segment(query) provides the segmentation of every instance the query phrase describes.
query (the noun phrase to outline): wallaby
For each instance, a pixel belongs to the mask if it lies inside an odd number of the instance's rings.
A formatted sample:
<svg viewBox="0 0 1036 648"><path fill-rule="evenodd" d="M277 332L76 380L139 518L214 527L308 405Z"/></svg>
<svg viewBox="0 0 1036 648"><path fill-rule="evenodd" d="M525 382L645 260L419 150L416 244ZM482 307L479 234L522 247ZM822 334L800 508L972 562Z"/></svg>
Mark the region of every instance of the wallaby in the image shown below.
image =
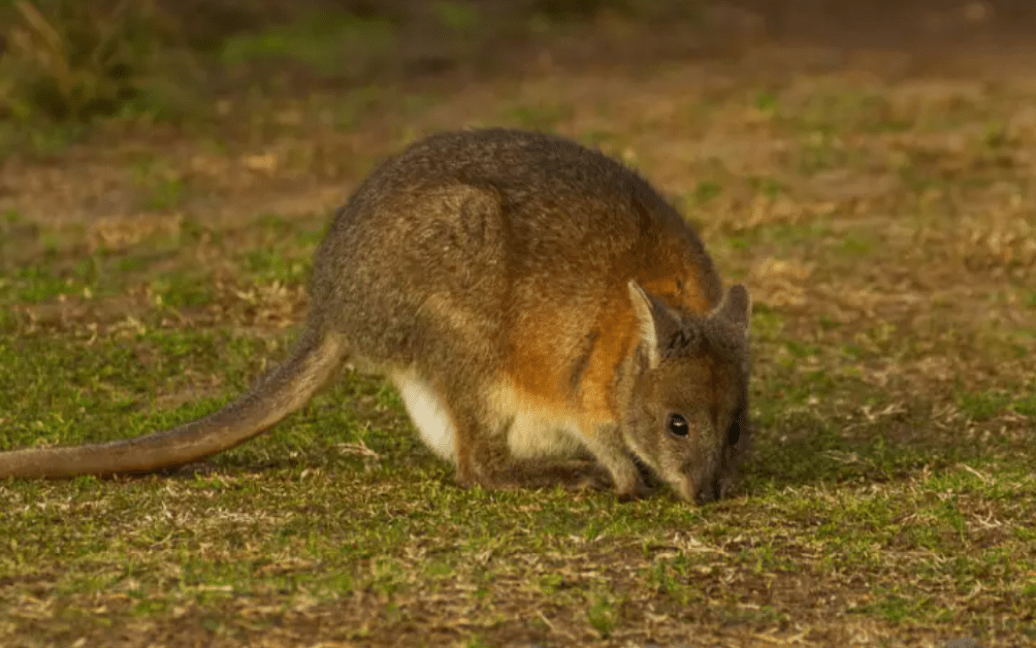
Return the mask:
<svg viewBox="0 0 1036 648"><path fill-rule="evenodd" d="M0 477L62 477L147 472L185 464L226 450L262 432L305 404L346 360L388 376L394 382L425 445L455 465L457 483L492 488L523 487L612 488L623 498L645 495L651 483L665 482L684 500L704 502L723 496L730 486L750 438L748 407L750 300L742 284L725 290L701 241L677 211L641 177L617 161L564 138L526 131L497 128L440 133L416 142L375 170L337 212L314 257L309 317L290 356L241 397L210 416L141 437L73 447L25 449L0 453Z"/></svg>

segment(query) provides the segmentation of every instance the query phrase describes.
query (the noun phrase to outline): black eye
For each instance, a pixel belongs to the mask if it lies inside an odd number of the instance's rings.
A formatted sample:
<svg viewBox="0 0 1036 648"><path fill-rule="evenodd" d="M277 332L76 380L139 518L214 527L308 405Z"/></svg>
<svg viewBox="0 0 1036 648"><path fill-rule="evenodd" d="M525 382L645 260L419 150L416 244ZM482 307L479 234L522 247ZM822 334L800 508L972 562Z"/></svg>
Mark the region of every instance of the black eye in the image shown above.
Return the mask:
<svg viewBox="0 0 1036 648"><path fill-rule="evenodd" d="M678 437L686 437L689 432L689 428L687 420L680 414L673 413L669 415L667 422L667 428L670 433Z"/></svg>

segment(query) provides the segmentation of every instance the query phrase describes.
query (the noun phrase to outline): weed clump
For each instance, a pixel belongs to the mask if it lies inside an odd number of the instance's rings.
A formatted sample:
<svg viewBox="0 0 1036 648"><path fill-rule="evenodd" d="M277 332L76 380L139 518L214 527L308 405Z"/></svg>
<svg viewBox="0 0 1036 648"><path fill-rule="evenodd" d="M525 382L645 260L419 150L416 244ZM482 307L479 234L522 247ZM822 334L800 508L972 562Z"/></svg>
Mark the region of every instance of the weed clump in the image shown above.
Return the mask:
<svg viewBox="0 0 1036 648"><path fill-rule="evenodd" d="M141 97L143 84L156 49L163 37L162 26L150 0L106 0L87 2L75 0L0 0L0 118L23 120L39 117L61 120L84 121L95 116L116 114Z"/></svg>

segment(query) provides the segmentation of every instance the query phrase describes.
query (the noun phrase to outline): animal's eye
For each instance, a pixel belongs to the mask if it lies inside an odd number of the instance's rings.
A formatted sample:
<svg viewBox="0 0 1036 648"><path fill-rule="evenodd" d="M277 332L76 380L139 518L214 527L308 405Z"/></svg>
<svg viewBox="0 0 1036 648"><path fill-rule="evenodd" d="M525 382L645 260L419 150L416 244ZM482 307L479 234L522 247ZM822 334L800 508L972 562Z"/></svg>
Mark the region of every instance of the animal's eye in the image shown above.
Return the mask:
<svg viewBox="0 0 1036 648"><path fill-rule="evenodd" d="M687 420L682 415L675 413L671 413L668 418L667 423L667 430L673 435L679 437L686 437L689 432L689 428Z"/></svg>

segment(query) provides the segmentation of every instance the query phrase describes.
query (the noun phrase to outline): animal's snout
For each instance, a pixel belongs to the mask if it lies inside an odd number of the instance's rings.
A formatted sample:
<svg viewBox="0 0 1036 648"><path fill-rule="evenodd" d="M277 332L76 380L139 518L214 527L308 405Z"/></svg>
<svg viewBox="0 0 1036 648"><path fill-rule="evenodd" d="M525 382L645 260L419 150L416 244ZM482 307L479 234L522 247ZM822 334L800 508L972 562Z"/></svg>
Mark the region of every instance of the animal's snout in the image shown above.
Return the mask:
<svg viewBox="0 0 1036 648"><path fill-rule="evenodd" d="M694 501L700 505L715 501L721 498L722 492L721 486L718 480L713 479L706 482L696 489Z"/></svg>
<svg viewBox="0 0 1036 648"><path fill-rule="evenodd" d="M719 461L710 457L705 461L699 460L693 463L686 463L682 466L679 479L672 482L678 495L685 501L701 505L721 499L725 490L719 467Z"/></svg>
<svg viewBox="0 0 1036 648"><path fill-rule="evenodd" d="M688 477L682 482L677 490L678 494L684 501L701 505L721 499L722 491L719 480L710 478L702 480L696 480L692 477Z"/></svg>

